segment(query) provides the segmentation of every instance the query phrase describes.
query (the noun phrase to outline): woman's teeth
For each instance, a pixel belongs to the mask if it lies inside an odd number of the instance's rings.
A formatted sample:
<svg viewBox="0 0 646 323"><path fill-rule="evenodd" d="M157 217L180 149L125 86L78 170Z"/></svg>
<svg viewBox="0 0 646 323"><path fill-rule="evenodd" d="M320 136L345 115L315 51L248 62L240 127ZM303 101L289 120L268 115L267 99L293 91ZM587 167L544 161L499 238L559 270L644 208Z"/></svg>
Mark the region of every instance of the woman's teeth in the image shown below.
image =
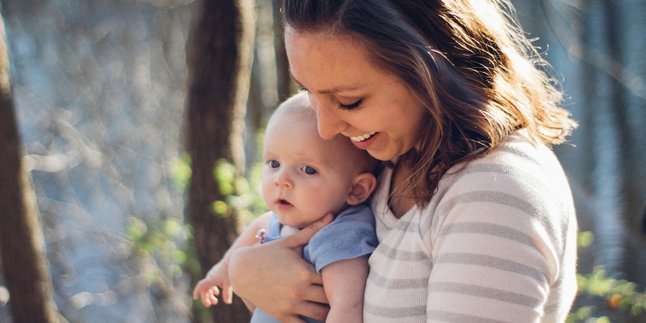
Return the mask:
<svg viewBox="0 0 646 323"><path fill-rule="evenodd" d="M369 138L375 134L377 132L371 132L367 134L365 134L360 136L350 137L351 140L357 142L361 142Z"/></svg>

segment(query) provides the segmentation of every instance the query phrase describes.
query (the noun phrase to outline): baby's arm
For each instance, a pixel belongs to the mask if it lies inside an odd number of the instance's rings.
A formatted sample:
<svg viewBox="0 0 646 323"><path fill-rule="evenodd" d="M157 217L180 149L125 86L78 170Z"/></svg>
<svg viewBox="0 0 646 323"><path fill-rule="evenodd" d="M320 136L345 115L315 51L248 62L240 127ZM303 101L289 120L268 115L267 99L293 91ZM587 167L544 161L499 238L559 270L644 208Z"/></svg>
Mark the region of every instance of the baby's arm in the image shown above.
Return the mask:
<svg viewBox="0 0 646 323"><path fill-rule="evenodd" d="M220 261L214 265L203 279L198 282L193 291L193 298L196 299L200 298L205 307L209 307L218 303L217 296L220 294L225 304L231 304L232 300L232 289L228 271L228 267L232 252L242 247L254 245L258 242L256 235L260 229L267 229L268 223L272 213L268 212L255 219L239 236ZM248 308L251 305L247 304Z"/></svg>
<svg viewBox="0 0 646 323"><path fill-rule="evenodd" d="M327 297L329 301L330 309L326 322L363 322L363 299L366 281L369 272L368 259L368 255L360 257L338 261L324 267L321 271L324 288Z"/></svg>

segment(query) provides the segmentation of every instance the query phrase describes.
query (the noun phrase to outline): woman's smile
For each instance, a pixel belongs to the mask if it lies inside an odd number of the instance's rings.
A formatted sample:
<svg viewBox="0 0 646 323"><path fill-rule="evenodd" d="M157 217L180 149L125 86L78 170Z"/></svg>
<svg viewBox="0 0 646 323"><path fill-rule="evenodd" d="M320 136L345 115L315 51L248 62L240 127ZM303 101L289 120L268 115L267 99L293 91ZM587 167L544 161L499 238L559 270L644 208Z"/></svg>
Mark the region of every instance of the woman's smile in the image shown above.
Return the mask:
<svg viewBox="0 0 646 323"><path fill-rule="evenodd" d="M361 142L366 140L376 134L374 133L376 132L371 132L363 135L350 137L351 140L355 142Z"/></svg>
<svg viewBox="0 0 646 323"><path fill-rule="evenodd" d="M378 135L380 133L372 132L365 135L354 137L350 137L351 140L354 146L360 149L367 150Z"/></svg>

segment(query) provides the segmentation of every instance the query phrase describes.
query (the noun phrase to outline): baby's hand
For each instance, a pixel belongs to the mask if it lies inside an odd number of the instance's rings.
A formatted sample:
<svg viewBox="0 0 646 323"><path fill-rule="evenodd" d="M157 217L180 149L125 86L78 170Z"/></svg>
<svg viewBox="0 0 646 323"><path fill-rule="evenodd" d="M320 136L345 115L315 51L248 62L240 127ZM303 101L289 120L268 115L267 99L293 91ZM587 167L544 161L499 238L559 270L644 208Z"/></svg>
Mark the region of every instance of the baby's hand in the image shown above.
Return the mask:
<svg viewBox="0 0 646 323"><path fill-rule="evenodd" d="M232 304L232 289L230 280L228 276L227 266L220 263L218 263L210 270L206 277L199 281L195 287L193 293L193 298L197 300L199 297L206 308L219 303L217 296L221 296L225 304ZM219 286L222 290L220 292Z"/></svg>

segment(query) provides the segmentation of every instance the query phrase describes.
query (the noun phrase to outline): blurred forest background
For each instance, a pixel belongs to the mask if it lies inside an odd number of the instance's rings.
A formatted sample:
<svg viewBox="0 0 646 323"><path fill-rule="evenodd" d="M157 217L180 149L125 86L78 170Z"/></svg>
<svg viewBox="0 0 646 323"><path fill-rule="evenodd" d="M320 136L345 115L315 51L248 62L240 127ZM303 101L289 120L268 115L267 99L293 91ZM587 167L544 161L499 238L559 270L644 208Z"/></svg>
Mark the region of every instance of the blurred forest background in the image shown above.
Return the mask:
<svg viewBox="0 0 646 323"><path fill-rule="evenodd" d="M242 322L248 317L238 303L208 312L190 298L193 285L225 251L241 225L263 209L256 190L257 170L255 166L257 139L272 108L294 90L286 70L277 0L110 0L0 0L5 32L0 47L0 248L3 265L0 269L0 322L191 322ZM556 148L575 194L580 227L580 293L569 320L573 322L646 322L646 160L646 2L642 0L515 0L519 21L550 62L566 94L566 106L580 123L569 143Z"/></svg>

